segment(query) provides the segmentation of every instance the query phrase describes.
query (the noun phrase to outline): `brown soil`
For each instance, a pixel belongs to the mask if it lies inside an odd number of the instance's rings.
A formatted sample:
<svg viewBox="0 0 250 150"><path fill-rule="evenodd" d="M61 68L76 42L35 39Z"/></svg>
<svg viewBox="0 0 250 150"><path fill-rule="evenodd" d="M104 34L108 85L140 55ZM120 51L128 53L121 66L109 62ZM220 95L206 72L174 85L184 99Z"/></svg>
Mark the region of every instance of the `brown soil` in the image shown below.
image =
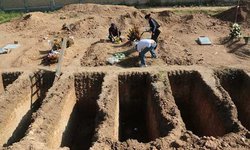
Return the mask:
<svg viewBox="0 0 250 150"><path fill-rule="evenodd" d="M250 13L249 13L250 11L246 8L248 7L244 6L236 7L238 6L234 7L228 10L216 15L216 17L217 17L222 20L226 21L235 22L235 21L238 22L246 22L248 17L249 17Z"/></svg>
<svg viewBox="0 0 250 150"><path fill-rule="evenodd" d="M0 25L0 46L18 41L22 47L13 50L8 54L0 55L0 68L1 72L0 89L0 149L90 149L207 149L250 149L249 91L250 85L250 45L245 44L243 40L227 40L231 23L205 14L177 14L168 10L156 9L139 10L133 7L108 5L83 4L79 5L69 5L57 11L49 13L35 12L27 14L22 18ZM142 32L148 25L144 18L145 13L150 13L161 24L159 42L156 52L158 59L151 59L148 54L146 60L149 67L143 68L138 67L138 54L133 50L133 46L129 45L126 40L119 44L114 44L106 41L109 24L113 22L117 24L124 37L135 24ZM74 25L74 29L68 34L74 36L75 44L66 50L62 66L62 75L58 80L55 76L56 65L45 66L41 65L41 58L48 53L49 47L48 40L61 30L63 23ZM111 66L106 59L119 52L123 52L127 57L120 62ZM195 40L200 36L208 36L214 44L205 46L198 45ZM243 21L242 26L244 34L250 33L247 23ZM144 33L143 38L151 37L149 33Z"/></svg>

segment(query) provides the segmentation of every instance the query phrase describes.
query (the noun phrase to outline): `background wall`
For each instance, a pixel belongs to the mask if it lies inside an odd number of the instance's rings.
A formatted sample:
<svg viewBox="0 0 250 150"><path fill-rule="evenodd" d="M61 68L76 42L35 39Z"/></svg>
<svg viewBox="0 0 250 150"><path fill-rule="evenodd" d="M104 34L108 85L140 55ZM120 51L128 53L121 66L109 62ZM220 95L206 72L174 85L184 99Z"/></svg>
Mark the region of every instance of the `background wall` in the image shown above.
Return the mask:
<svg viewBox="0 0 250 150"><path fill-rule="evenodd" d="M0 10L24 10L28 11L37 10L51 10L62 7L65 5L69 4L78 3L89 3L108 4L125 4L132 5L155 4L159 5L172 4L179 4L184 3L182 4L193 3L197 4L208 3L235 3L236 5L237 0L0 0Z"/></svg>

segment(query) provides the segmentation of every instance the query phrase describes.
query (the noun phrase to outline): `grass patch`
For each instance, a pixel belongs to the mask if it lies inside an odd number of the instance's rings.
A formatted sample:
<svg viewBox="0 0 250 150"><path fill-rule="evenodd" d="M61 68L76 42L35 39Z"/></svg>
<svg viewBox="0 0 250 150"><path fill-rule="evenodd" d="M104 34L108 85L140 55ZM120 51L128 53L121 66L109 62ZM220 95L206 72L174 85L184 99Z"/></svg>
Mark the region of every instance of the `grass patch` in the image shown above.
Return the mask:
<svg viewBox="0 0 250 150"><path fill-rule="evenodd" d="M173 12L177 14L184 15L195 14L200 13L210 15L212 16L227 10L231 8L233 6L215 7L196 7L192 6L194 7L151 7L140 9L143 10L150 10L154 12L169 11Z"/></svg>
<svg viewBox="0 0 250 150"><path fill-rule="evenodd" d="M215 15L224 11L228 9L229 8L222 8L218 9L211 10L205 9L176 9L170 10L176 13L177 14L195 14L200 13L210 15Z"/></svg>
<svg viewBox="0 0 250 150"><path fill-rule="evenodd" d="M17 18L22 16L22 13L20 12L6 12L0 11L0 24L11 21L12 19Z"/></svg>

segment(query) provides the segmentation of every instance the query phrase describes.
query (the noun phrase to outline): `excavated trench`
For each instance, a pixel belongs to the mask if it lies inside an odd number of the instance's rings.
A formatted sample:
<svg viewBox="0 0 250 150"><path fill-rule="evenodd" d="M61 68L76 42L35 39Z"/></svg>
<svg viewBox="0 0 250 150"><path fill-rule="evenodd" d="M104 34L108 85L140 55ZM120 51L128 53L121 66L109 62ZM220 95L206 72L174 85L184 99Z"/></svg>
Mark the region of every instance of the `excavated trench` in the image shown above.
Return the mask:
<svg viewBox="0 0 250 150"><path fill-rule="evenodd" d="M243 126L245 126L249 131L250 129L250 90L249 92L250 86L250 78L244 71L240 70L226 70L228 71L219 72L217 75L219 78L222 86L229 94L231 98L236 106L238 113L238 118L241 122Z"/></svg>
<svg viewBox="0 0 250 150"><path fill-rule="evenodd" d="M16 116L15 120L19 122L12 134L9 138L7 142L3 145L4 147L9 146L16 142L20 141L25 135L25 133L27 130L32 121L32 113L36 112L40 107L44 98L46 97L46 94L50 87L52 87L55 75L54 72L35 72L34 75L30 77L31 87L30 86L29 100L25 100L25 102L21 104L23 105L14 110L18 112ZM10 79L6 84L11 82L12 81L16 78L17 78L16 75ZM23 115L20 114L25 114Z"/></svg>
<svg viewBox="0 0 250 150"><path fill-rule="evenodd" d="M1 85L0 90L0 94L2 90L2 93L5 89L6 91L7 86L13 83L22 73L20 72L10 72L6 73L2 73L1 76L0 85L1 83L0 87Z"/></svg>
<svg viewBox="0 0 250 150"><path fill-rule="evenodd" d="M98 110L98 106L97 101L99 99L99 95L101 92L102 85L104 76L104 74L99 73L96 73L92 74L81 74L75 75L75 83L76 99L76 103L70 116L66 129L62 138L61 148L65 146L68 147L72 150L87 150L91 147L92 143L93 136L95 132L96 122L95 124L96 115Z"/></svg>
<svg viewBox="0 0 250 150"><path fill-rule="evenodd" d="M204 81L201 76L198 72L183 72L179 73L169 73L169 78L173 96L180 112L183 120L187 129L191 131L195 134L199 136L222 136L226 134L230 131L231 126L224 123L222 115L219 111L218 104L217 106L216 102L219 98L214 94L212 90Z"/></svg>
<svg viewBox="0 0 250 150"><path fill-rule="evenodd" d="M129 139L135 139L140 142L146 143L155 140L156 138L166 136L173 128L169 122L162 116L161 109L159 105L159 97L156 96L156 92L152 86L151 81L149 74L135 73L136 74L124 75L119 75L118 80L119 78L119 141L123 142Z"/></svg>
<svg viewBox="0 0 250 150"><path fill-rule="evenodd" d="M32 82L31 89L31 103L33 104L32 108L36 108L34 109L36 110L41 106L42 102L43 99L45 98L48 91L53 85L54 80L55 76L55 73L53 72L37 72L31 77L30 78L31 84Z"/></svg>

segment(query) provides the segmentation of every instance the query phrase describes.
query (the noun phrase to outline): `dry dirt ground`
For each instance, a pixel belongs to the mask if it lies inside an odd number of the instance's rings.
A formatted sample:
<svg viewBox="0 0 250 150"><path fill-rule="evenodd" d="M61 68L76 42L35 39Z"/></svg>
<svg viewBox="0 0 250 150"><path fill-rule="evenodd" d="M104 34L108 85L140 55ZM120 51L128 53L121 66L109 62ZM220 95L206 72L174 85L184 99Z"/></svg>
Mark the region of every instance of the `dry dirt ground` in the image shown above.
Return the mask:
<svg viewBox="0 0 250 150"><path fill-rule="evenodd" d="M142 10L133 7L106 5L82 4L80 5L69 5L57 11L48 13L33 12L29 18L22 18L0 25L0 47L17 40L22 47L13 50L8 54L0 55L0 70L2 77L0 81L0 146L4 149L96 149L235 149L250 149L250 44L246 45L243 40L227 41L231 22L219 20L224 14L217 18L204 14L177 14L171 11L160 9L152 10L148 9ZM139 68L137 54L130 45L124 43L116 44L106 42L108 28L111 22L116 23L125 37L129 30L135 25L139 26L141 32L149 26L143 16L149 12L160 24L161 33L157 50L158 59L152 59L147 55L148 68ZM54 80L56 65L45 66L41 64L41 58L48 53L49 48L48 39L52 38L55 33L60 32L64 23L75 25L75 29L69 34L75 37L75 44L66 50L62 67L62 75L58 81ZM113 54L119 52L126 53L126 58L117 64L113 65L108 64L106 60ZM199 36L208 36L214 44L205 46L197 45L196 41ZM250 31L247 21L242 23L243 35L249 35ZM142 36L147 39L151 35L147 33ZM248 20L250 15L246 15Z"/></svg>

